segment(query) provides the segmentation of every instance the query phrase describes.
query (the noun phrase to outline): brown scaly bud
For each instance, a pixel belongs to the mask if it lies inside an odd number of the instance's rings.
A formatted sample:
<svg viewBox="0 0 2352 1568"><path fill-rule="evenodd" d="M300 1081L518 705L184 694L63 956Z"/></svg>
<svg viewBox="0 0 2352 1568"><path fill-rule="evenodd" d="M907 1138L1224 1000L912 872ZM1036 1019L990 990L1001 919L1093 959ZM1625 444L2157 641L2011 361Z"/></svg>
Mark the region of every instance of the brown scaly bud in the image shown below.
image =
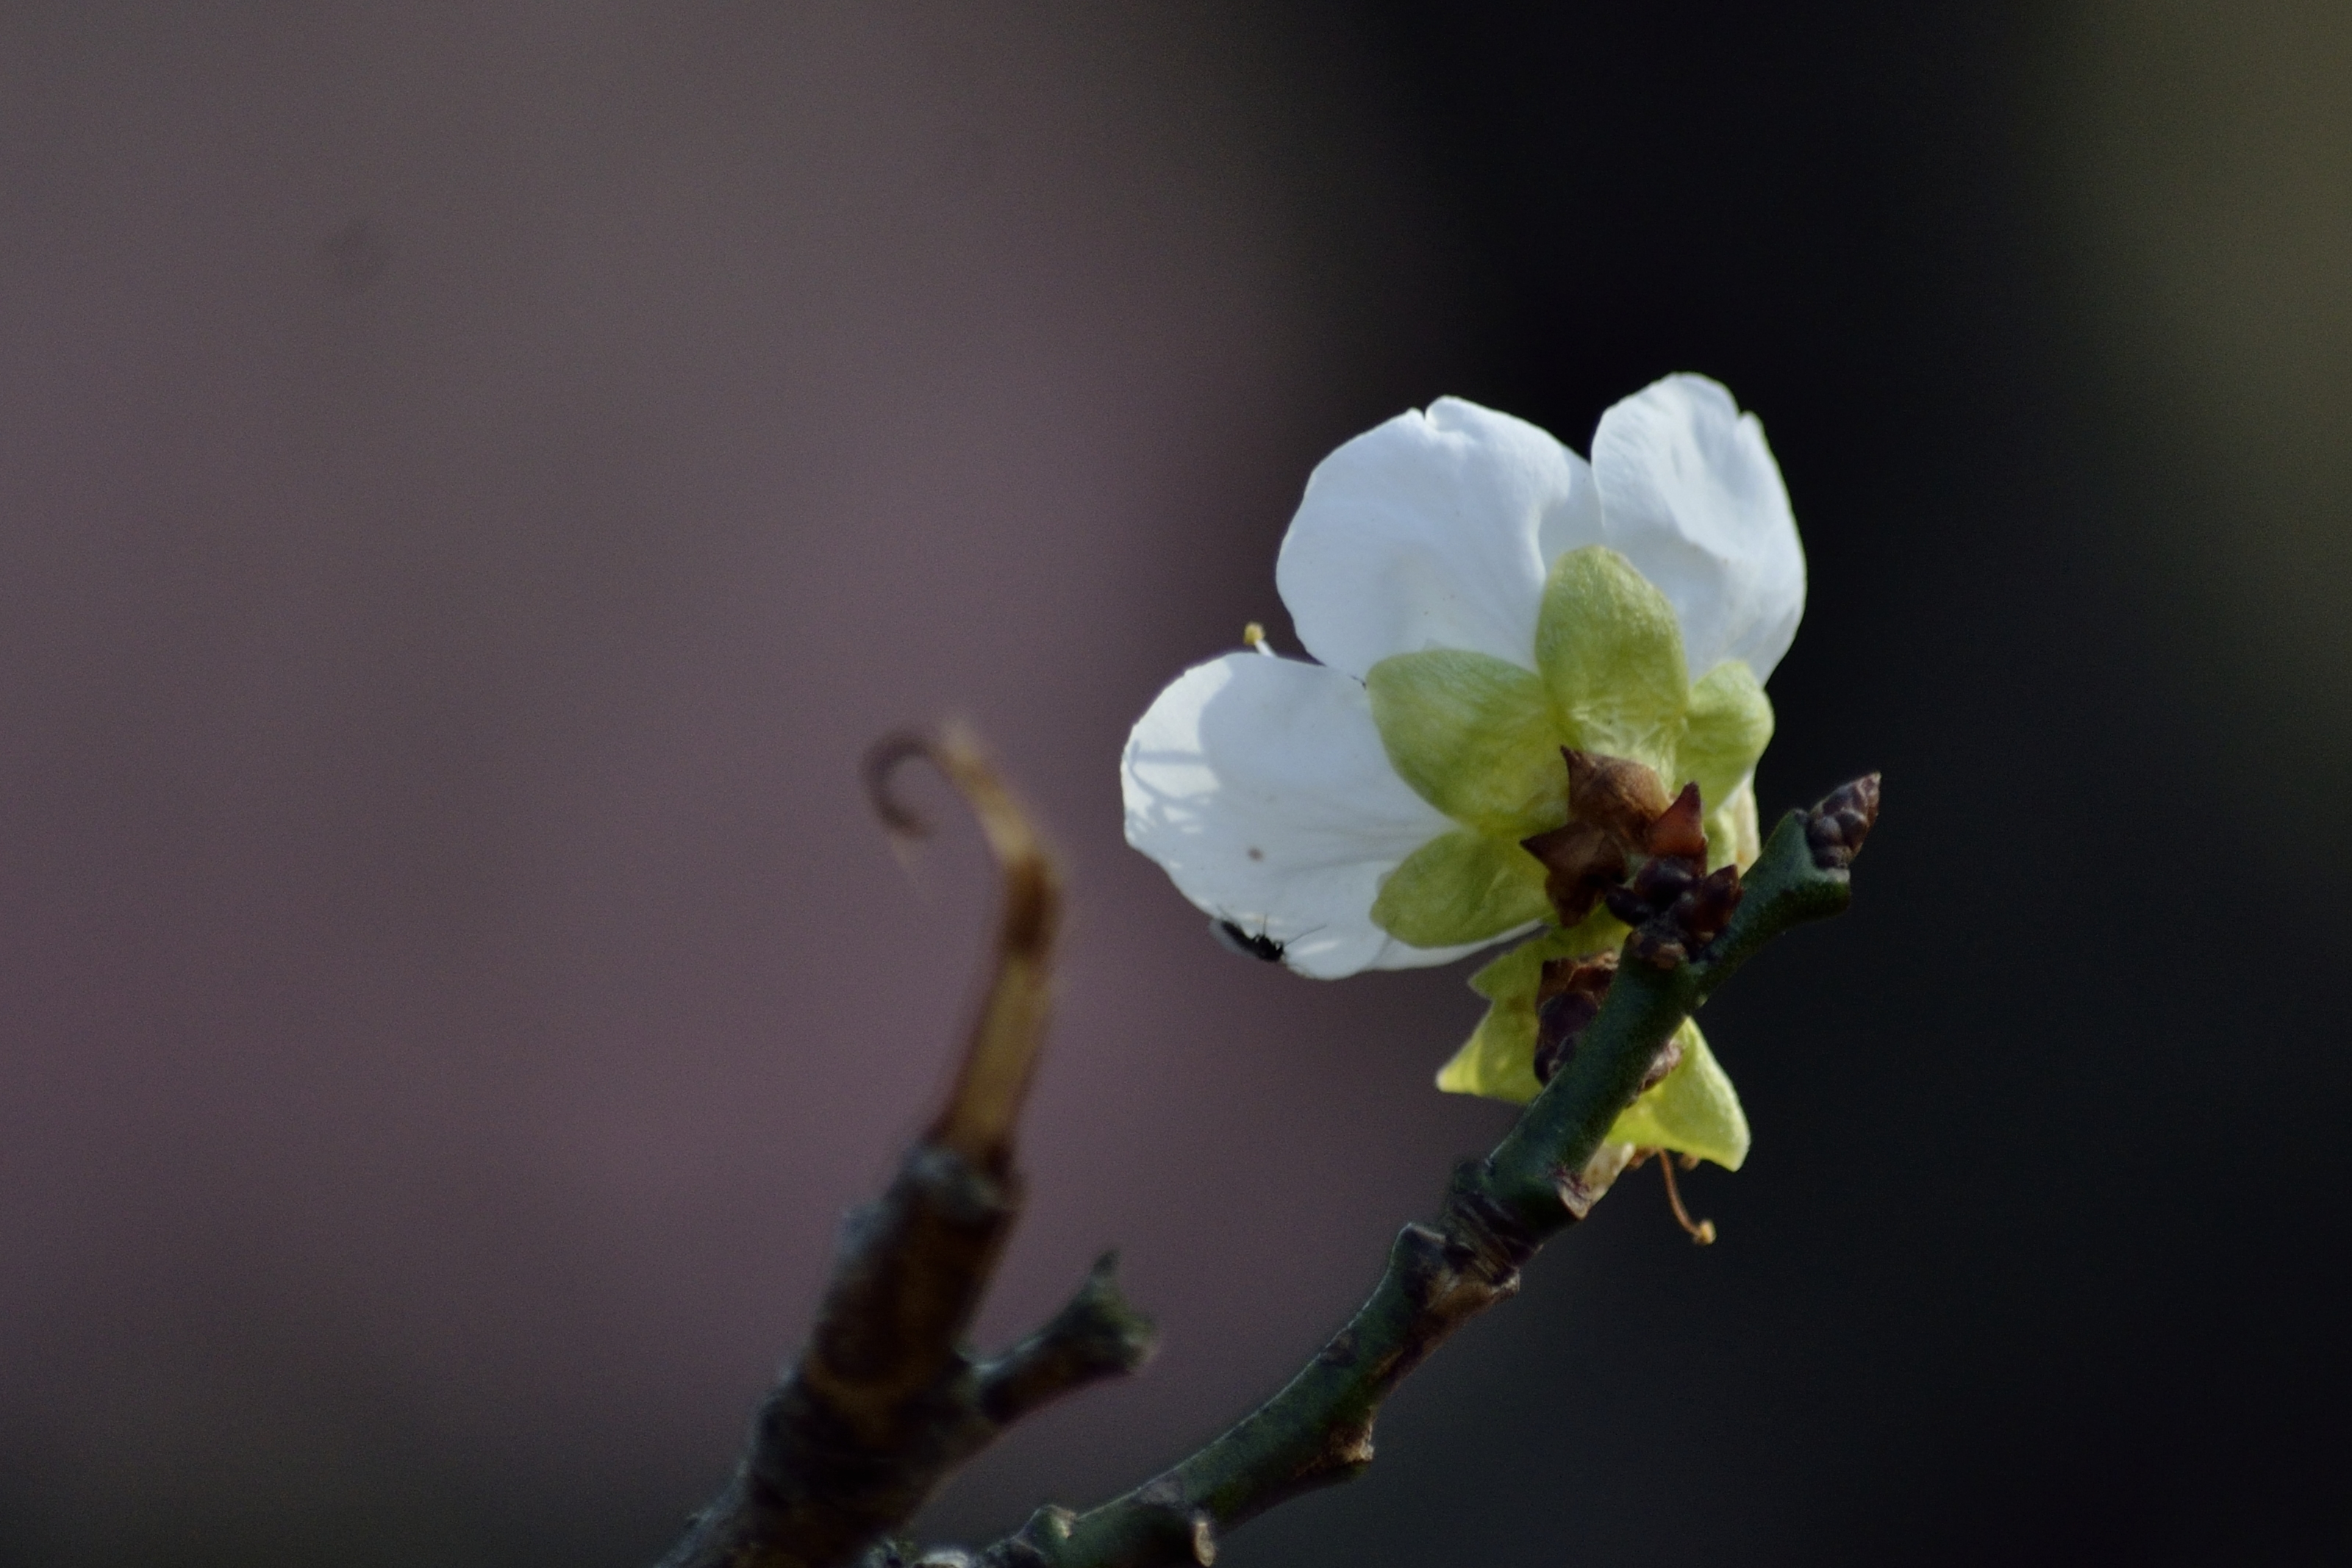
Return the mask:
<svg viewBox="0 0 2352 1568"><path fill-rule="evenodd" d="M1698 955L1725 928L1743 894L1737 866L1728 864L1701 878L1697 873L1700 862L1660 857L1646 863L1633 883L1612 900L1612 911L1633 925L1641 916L1626 949L1636 959L1660 969L1670 969Z"/></svg>
<svg viewBox="0 0 2352 1568"><path fill-rule="evenodd" d="M1874 772L1846 783L1828 795L1806 814L1806 835L1816 867L1832 871L1847 869L1861 851L1878 816L1881 795L1881 774Z"/></svg>
<svg viewBox="0 0 2352 1568"><path fill-rule="evenodd" d="M1597 823L1577 821L1559 829L1521 841L1522 846L1547 867L1546 892L1563 925L1573 925L1586 916L1602 895L1623 881L1630 862L1621 841Z"/></svg>
<svg viewBox="0 0 2352 1568"><path fill-rule="evenodd" d="M1573 1055L1578 1038L1597 1014L1617 969L1618 958L1614 952L1605 952L1587 957L1551 959L1543 964L1538 992L1538 1035L1534 1063L1535 1075L1539 1082L1547 1082Z"/></svg>
<svg viewBox="0 0 2352 1568"><path fill-rule="evenodd" d="M1669 920L1660 919L1638 927L1628 938L1626 951L1634 959L1656 969L1672 970L1685 962L1690 956L1679 931Z"/></svg>
<svg viewBox="0 0 2352 1568"><path fill-rule="evenodd" d="M1690 946L1697 948L1711 941L1727 926L1743 894L1737 865L1727 864L1708 875L1676 900L1670 914Z"/></svg>
<svg viewBox="0 0 2352 1568"><path fill-rule="evenodd" d="M1649 855L1678 857L1704 861L1706 851L1701 802L1696 783L1686 784L1675 799L1647 828L1645 847Z"/></svg>
<svg viewBox="0 0 2352 1568"><path fill-rule="evenodd" d="M1561 747L1567 768L1570 822L1564 827L1522 841L1522 847L1546 865L1546 893L1564 927L1580 923L1610 891L1622 883L1638 858L1655 853L1650 841L1660 820L1672 817L1681 803L1670 800L1655 772L1640 762ZM1696 831L1696 797L1689 793L1691 821ZM1668 835L1680 843L1679 827L1670 827Z"/></svg>
<svg viewBox="0 0 2352 1568"><path fill-rule="evenodd" d="M1703 865L1694 858L1655 856L1645 862L1628 884L1611 890L1606 898L1612 913L1626 924L1638 926L1673 907L1681 897L1698 884Z"/></svg>
<svg viewBox="0 0 2352 1568"><path fill-rule="evenodd" d="M1538 1002L1566 994L1587 994L1597 999L1605 996L1617 970L1618 957L1613 951L1603 951L1580 957L1565 957L1545 960L1539 970L1538 992Z"/></svg>
<svg viewBox="0 0 2352 1568"><path fill-rule="evenodd" d="M1591 754L1563 746L1561 749L1569 771L1569 807L1573 821L1598 824L1630 848L1645 849L1649 829L1672 805L1656 773L1647 766L1630 759Z"/></svg>

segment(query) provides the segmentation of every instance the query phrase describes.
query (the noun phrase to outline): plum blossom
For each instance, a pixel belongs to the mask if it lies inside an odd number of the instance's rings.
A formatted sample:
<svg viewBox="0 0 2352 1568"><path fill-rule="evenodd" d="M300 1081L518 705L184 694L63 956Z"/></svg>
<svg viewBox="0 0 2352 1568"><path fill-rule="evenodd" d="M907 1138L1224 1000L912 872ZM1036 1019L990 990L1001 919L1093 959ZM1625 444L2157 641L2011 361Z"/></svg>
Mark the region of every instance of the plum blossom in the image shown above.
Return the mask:
<svg viewBox="0 0 2352 1568"><path fill-rule="evenodd" d="M1536 425L1456 398L1400 415L1340 446L1313 472L1276 559L1276 585L1311 662L1273 656L1262 642L1186 670L1135 725L1121 767L1128 841L1160 863L1189 901L1313 978L1445 963L1511 936L1539 935L1473 978L1496 1009L1444 1075L1441 1086L1521 1100L1532 1096L1534 974L1542 957L1597 951L1624 935L1603 910L1564 930L1545 889L1546 868L1521 842L1570 821L1562 747L1645 764L1670 790L1697 785L1710 865L1750 860L1758 848L1752 772L1773 728L1763 685L1791 643L1803 608L1806 568L1788 497L1759 423L1710 379L1669 376L1607 410L1595 432L1590 463Z"/></svg>

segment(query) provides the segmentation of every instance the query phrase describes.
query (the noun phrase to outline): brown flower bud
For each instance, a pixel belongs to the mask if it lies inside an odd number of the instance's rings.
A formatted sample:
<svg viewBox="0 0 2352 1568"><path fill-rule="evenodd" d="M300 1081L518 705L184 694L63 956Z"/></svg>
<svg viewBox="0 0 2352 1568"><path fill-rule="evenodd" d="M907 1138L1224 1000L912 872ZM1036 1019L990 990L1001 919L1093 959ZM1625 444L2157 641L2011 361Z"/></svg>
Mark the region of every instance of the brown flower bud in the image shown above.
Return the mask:
<svg viewBox="0 0 2352 1568"><path fill-rule="evenodd" d="M1743 895L1737 865L1727 864L1710 874L1675 902L1671 917L1684 934L1685 945L1695 949L1713 940L1727 925Z"/></svg>
<svg viewBox="0 0 2352 1568"><path fill-rule="evenodd" d="M1572 925L1582 920L1609 892L1622 883L1637 858L1648 853L1654 823L1674 807L1653 768L1633 760L1561 747L1568 772L1567 802L1571 821L1564 827L1522 841L1522 846L1547 866L1546 892L1562 925Z"/></svg>
<svg viewBox="0 0 2352 1568"><path fill-rule="evenodd" d="M1627 940L1626 951L1633 958L1655 969L1671 970L1686 961L1689 955L1678 930L1670 920L1659 918L1635 930Z"/></svg>
<svg viewBox="0 0 2352 1568"><path fill-rule="evenodd" d="M1548 960L1542 967L1538 991L1538 1037L1533 1070L1539 1082L1547 1082L1572 1057L1578 1038L1597 1014L1618 967L1618 956L1612 951L1583 957Z"/></svg>
<svg viewBox="0 0 2352 1568"><path fill-rule="evenodd" d="M1695 859L1655 856L1645 862L1627 885L1612 890L1606 900L1612 914L1628 925L1637 926L1665 911L1698 883L1704 866Z"/></svg>
<svg viewBox="0 0 2352 1568"><path fill-rule="evenodd" d="M1615 917L1633 926L1667 919L1694 894L1705 873L1704 803L1695 782L1669 800L1655 771L1640 762L1563 747L1570 821L1563 827L1522 841L1522 846L1546 866L1546 893L1563 927L1577 925L1602 900ZM1736 872L1726 885L1717 885L1685 911L1693 925L1672 921L1648 945L1649 960L1669 967L1717 932L1738 897Z"/></svg>
<svg viewBox="0 0 2352 1568"><path fill-rule="evenodd" d="M1646 852L1654 856L1674 856L1703 861L1706 852L1700 795L1696 782L1686 784L1673 802L1648 826L1645 838Z"/></svg>
<svg viewBox="0 0 2352 1568"><path fill-rule="evenodd" d="M1547 866L1546 891L1562 925L1572 925L1585 917L1605 892L1624 880L1629 862L1621 841L1602 826L1578 820L1559 829L1522 841L1522 847Z"/></svg>
<svg viewBox="0 0 2352 1568"><path fill-rule="evenodd" d="M1816 866L1823 870L1845 870L1861 851L1879 814L1881 774L1874 772L1851 781L1832 792L1808 812L1805 824L1809 848Z"/></svg>
<svg viewBox="0 0 2352 1568"><path fill-rule="evenodd" d="M1572 821L1599 824L1632 849L1643 848L1651 824L1668 810L1671 803L1656 773L1647 766L1630 759L1591 754L1563 746L1562 752L1569 772L1569 806Z"/></svg>

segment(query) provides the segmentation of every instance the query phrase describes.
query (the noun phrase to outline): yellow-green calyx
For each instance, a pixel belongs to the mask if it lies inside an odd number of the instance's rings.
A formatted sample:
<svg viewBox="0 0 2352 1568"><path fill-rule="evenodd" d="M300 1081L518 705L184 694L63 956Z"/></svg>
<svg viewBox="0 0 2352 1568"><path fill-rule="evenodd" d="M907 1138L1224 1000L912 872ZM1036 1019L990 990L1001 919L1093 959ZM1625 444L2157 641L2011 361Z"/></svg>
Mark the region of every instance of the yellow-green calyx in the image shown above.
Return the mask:
<svg viewBox="0 0 2352 1568"><path fill-rule="evenodd" d="M1570 818L1561 747L1639 762L1654 770L1671 793L1696 782L1704 809L1708 866L1747 862L1758 852L1756 815L1749 778L1773 731L1772 708L1747 663L1729 659L1691 681L1674 607L1617 552L1597 545L1564 553L1548 573L1530 670L1486 654L1440 648L1387 657L1366 674L1371 707L1389 760L1407 784L1457 825L1412 853L1381 884L1371 918L1400 941L1433 948L1487 940L1535 923L1542 927L1529 942L1486 965L1470 982L1491 1003L1486 1019L1438 1078L1439 1088L1524 1103L1535 1096L1536 998L1543 960L1611 949L1627 929L1602 908L1562 930L1545 888L1546 868L1520 841L1564 826ZM1736 1169L1746 1152L1748 1133L1735 1094L1693 1024L1685 1024L1682 1063L1624 1113L1612 1139L1696 1155Z"/></svg>

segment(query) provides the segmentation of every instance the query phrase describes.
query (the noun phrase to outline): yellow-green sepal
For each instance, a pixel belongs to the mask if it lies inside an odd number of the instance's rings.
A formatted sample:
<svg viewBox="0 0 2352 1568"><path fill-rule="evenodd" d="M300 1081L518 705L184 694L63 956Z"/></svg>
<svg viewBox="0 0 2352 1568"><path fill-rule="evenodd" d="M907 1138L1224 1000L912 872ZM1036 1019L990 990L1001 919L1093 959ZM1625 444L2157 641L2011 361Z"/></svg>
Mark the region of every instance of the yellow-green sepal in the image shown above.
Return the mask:
<svg viewBox="0 0 2352 1568"><path fill-rule="evenodd" d="M1774 715L1769 702L1748 665L1741 660L1727 660L1717 665L1690 689L1686 712L1676 750L1674 784L1696 781L1705 808L1710 814L1727 804L1743 781L1750 778L1774 731Z"/></svg>
<svg viewBox="0 0 2352 1568"><path fill-rule="evenodd" d="M1607 1134L1607 1141L1696 1155L1736 1171L1743 1163L1750 1144L1749 1127L1730 1080L1709 1051L1694 1019L1685 1019L1675 1035L1683 1054L1677 1067L1620 1115Z"/></svg>
<svg viewBox="0 0 2352 1568"><path fill-rule="evenodd" d="M1703 826L1707 846L1706 864L1710 872L1730 862L1745 870L1762 852L1759 811L1752 779L1742 780L1721 805L1709 807Z"/></svg>
<svg viewBox="0 0 2352 1568"><path fill-rule="evenodd" d="M1470 984L1490 1005L1473 1035L1436 1075L1439 1089L1526 1104L1540 1091L1532 1068L1537 1035L1535 998L1545 961L1603 950L1623 936L1624 927L1602 910L1571 930L1551 929L1492 961L1473 976ZM1608 1141L1691 1155L1737 1171L1743 1163L1751 1143L1748 1124L1731 1081L1709 1050L1696 1020L1685 1019L1675 1035L1683 1053L1675 1068L1619 1116L1607 1135Z"/></svg>
<svg viewBox="0 0 2352 1568"><path fill-rule="evenodd" d="M1549 573L1537 631L1536 659L1559 721L1572 744L1589 752L1639 760L1665 777L1675 768L1690 688L1679 626L1672 604L1624 557L1601 545L1563 552Z"/></svg>
<svg viewBox="0 0 2352 1568"><path fill-rule="evenodd" d="M1438 1073L1435 1086L1447 1092L1472 1094L1523 1104L1532 1101L1540 1087L1532 1069L1537 1038L1536 998L1544 962L1552 958L1586 956L1612 948L1623 938L1627 928L1603 909L1567 931L1554 927L1491 961L1470 977L1470 987L1490 1002L1486 1013L1472 1035Z"/></svg>
<svg viewBox="0 0 2352 1568"><path fill-rule="evenodd" d="M1543 679L1534 672L1486 654L1454 649L1433 649L1384 658L1367 673L1366 685L1373 716L1392 767L1417 793L1454 821L1515 841L1559 826L1565 821L1559 740Z"/></svg>
<svg viewBox="0 0 2352 1568"><path fill-rule="evenodd" d="M1374 923L1398 939L1417 946L1441 947L1488 940L1542 918L1549 911L1542 864L1513 841L1490 837L1465 828L1438 836L1407 857L1382 883L1370 913Z"/></svg>

